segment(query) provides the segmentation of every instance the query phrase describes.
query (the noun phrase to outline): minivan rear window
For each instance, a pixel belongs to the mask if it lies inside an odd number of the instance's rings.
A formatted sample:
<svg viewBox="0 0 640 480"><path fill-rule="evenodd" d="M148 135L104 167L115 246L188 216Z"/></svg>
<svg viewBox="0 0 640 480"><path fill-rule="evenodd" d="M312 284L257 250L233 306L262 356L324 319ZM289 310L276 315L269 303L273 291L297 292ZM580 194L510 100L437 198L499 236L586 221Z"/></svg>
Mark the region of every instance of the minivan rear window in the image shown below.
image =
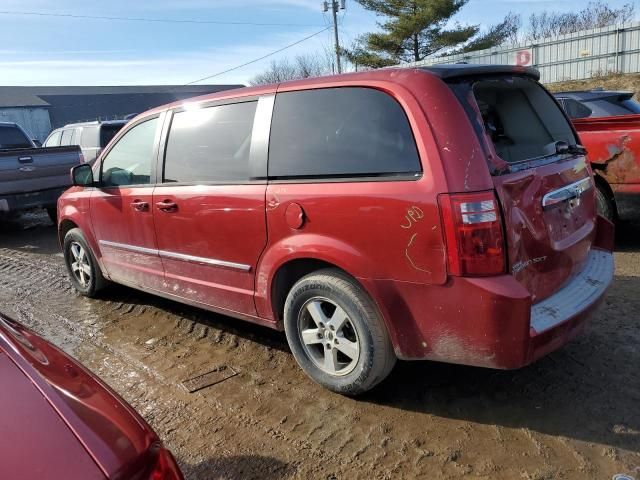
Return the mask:
<svg viewBox="0 0 640 480"><path fill-rule="evenodd" d="M522 162L556 154L556 142L565 142L570 146L576 145L576 138L570 125L559 106L545 90L535 81L529 78L516 76L479 79L474 82L465 81L453 87L459 98L466 102L470 99L475 99L475 108L464 105L476 127L479 121L478 110L482 121L481 130L491 141L497 155L508 164ZM472 91L472 96L465 94L464 89Z"/></svg>
<svg viewBox="0 0 640 480"><path fill-rule="evenodd" d="M343 87L278 93L275 101L270 140L268 173L271 178L300 178L374 176L417 174L422 170L414 138L405 112L398 102L384 92L369 88Z"/></svg>

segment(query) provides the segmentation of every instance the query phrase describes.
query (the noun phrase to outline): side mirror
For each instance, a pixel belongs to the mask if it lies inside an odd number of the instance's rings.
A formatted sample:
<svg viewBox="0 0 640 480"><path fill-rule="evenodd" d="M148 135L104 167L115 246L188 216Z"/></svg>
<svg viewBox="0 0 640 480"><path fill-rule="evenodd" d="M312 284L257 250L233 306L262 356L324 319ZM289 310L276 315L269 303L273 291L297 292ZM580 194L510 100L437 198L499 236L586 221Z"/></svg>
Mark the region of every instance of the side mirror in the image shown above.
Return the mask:
<svg viewBox="0 0 640 480"><path fill-rule="evenodd" d="M81 164L76 166L71 169L71 181L74 186L90 186L94 184L93 171L91 165L87 164Z"/></svg>

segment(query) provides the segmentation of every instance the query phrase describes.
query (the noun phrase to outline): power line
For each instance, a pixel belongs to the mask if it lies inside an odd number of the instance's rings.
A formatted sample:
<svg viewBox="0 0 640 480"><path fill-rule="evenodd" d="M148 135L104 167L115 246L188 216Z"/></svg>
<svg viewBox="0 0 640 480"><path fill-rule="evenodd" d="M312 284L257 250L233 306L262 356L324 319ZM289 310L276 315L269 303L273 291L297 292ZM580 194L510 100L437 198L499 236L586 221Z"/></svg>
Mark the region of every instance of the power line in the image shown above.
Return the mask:
<svg viewBox="0 0 640 480"><path fill-rule="evenodd" d="M294 46L299 44L328 30L332 28L332 26L329 26L301 39L295 42L276 50L269 53L265 55L242 64L208 76L200 78L196 80L184 84L181 86L186 86L190 85L219 76L257 62L274 55Z"/></svg>
<svg viewBox="0 0 640 480"><path fill-rule="evenodd" d="M151 18L135 17L103 16L81 15L65 13L52 13L38 12L16 11L0 11L0 14L5 15L39 16L46 17L57 17L77 19L94 19L99 20L122 21L161 23L203 24L231 25L266 26L291 27L303 27L318 26L314 24L273 23L253 22L204 20L186 19L182 20L178 19Z"/></svg>

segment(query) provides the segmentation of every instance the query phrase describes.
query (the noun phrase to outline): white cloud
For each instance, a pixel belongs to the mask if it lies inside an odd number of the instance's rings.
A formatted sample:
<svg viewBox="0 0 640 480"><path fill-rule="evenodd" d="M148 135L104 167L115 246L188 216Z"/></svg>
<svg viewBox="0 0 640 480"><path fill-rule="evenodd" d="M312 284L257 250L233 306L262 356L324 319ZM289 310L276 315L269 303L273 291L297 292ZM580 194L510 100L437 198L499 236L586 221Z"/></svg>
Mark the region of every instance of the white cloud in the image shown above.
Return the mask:
<svg viewBox="0 0 640 480"><path fill-rule="evenodd" d="M97 51L89 53L75 52L71 55L59 54L42 51L39 55L32 51L29 56L12 55L0 60L0 85L101 85L182 84L223 71L267 54L306 35L298 31L297 35L280 33L271 35L265 40L225 47L202 48L196 51L173 52L165 56L160 53L148 54L129 54L125 55L108 51ZM322 34L279 54L256 63L203 82L201 83L244 83L267 67L271 60L285 56L322 50L325 38Z"/></svg>

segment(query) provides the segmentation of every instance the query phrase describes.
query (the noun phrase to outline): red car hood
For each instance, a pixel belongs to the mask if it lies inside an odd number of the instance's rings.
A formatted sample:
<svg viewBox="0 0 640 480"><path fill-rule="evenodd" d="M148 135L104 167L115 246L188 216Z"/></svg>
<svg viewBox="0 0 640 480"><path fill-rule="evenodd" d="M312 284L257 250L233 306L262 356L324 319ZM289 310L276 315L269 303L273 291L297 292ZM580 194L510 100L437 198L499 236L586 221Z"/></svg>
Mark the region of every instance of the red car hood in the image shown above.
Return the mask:
<svg viewBox="0 0 640 480"><path fill-rule="evenodd" d="M32 383L6 354L0 352L0 380L2 384L0 391L0 449L2 456L0 463L0 478L33 480L47 478L72 479L104 479L103 473L52 407Z"/></svg>
<svg viewBox="0 0 640 480"><path fill-rule="evenodd" d="M61 351L19 324L0 316L0 464L0 478L40 479L45 478L76 479L110 478L115 479L132 479L148 477L147 470L159 442L157 436L139 415L97 378Z"/></svg>

